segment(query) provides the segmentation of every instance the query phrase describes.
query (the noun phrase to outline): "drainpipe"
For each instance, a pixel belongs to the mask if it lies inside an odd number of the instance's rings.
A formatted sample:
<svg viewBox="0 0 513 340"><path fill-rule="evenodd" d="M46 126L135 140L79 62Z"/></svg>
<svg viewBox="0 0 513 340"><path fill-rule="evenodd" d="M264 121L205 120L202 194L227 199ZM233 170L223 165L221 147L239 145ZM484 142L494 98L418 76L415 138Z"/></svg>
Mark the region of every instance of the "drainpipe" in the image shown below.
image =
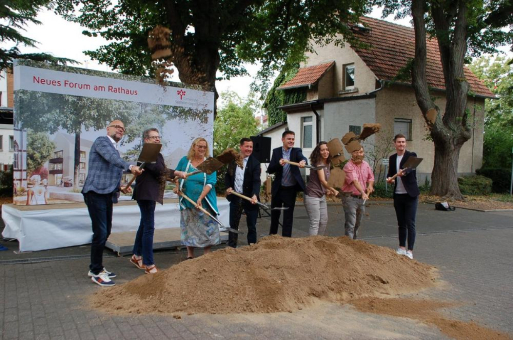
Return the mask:
<svg viewBox="0 0 513 340"><path fill-rule="evenodd" d="M312 111L316 116L316 145L318 145L320 141L320 116L317 111L313 108L313 104L310 104L310 108Z"/></svg>

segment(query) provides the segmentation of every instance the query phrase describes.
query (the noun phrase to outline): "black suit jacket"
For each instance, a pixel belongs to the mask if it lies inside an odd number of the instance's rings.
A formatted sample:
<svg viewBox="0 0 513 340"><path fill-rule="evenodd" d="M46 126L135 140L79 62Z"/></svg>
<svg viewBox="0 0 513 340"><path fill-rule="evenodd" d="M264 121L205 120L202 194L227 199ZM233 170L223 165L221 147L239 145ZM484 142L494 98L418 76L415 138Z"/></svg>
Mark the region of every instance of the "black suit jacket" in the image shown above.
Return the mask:
<svg viewBox="0 0 513 340"><path fill-rule="evenodd" d="M149 200L156 201L162 204L163 202L162 195L160 194L162 177L166 170L166 168L163 156L159 153L156 163L145 163L144 170L142 174L136 178L136 182L135 187L133 194L132 199L139 200Z"/></svg>
<svg viewBox="0 0 513 340"><path fill-rule="evenodd" d="M280 165L279 162L283 157L282 146L277 148L273 149L272 157L267 171L270 174L275 174L271 192L273 196L277 194L281 185L281 183L283 172L283 166ZM300 172L299 167L291 165L291 173L297 182L296 191L305 191L305 184ZM306 157L302 154L302 150L299 148L291 148L290 161L295 162L299 162L303 160L308 163Z"/></svg>
<svg viewBox="0 0 513 340"><path fill-rule="evenodd" d="M402 182L409 196L416 197L420 194L417 182L416 171L415 169L409 169L404 176L401 177ZM398 170L396 165L397 159L397 153L390 156L389 161L389 169L387 177L391 177L396 174L397 174ZM400 168L402 169L404 164L408 159L411 156L417 157L417 153L406 151L400 163ZM394 194L397 185L397 181L395 181L394 188Z"/></svg>
<svg viewBox="0 0 513 340"><path fill-rule="evenodd" d="M254 194L259 197L261 183L260 174L261 170L260 166L260 162L251 154L248 159L244 173L243 186L243 195L251 198ZM231 187L234 191L234 186L237 163L233 162L228 165L227 171L225 175L225 184L226 188ZM242 200L243 206L247 209L258 209L258 205L254 204L246 200ZM233 195L227 195L227 200L230 201L237 196Z"/></svg>

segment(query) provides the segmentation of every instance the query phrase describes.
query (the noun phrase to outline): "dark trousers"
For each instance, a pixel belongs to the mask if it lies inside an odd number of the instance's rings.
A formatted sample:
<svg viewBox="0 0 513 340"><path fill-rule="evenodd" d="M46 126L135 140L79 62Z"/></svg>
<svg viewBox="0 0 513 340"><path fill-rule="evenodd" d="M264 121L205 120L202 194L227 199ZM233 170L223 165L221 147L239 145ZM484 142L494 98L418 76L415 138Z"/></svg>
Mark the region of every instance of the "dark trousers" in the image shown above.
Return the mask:
<svg viewBox="0 0 513 340"><path fill-rule="evenodd" d="M293 214L295 206L297 191L295 186L289 187L281 186L279 190L276 194L272 196L271 203L271 208L278 207L288 207L288 209L284 210L284 214L282 232L282 237L291 237L292 233L293 219ZM271 213L271 221L270 234L277 234L281 212L280 210L272 210Z"/></svg>
<svg viewBox="0 0 513 340"><path fill-rule="evenodd" d="M242 212L243 210L245 211L248 230L247 238L248 244L256 243L257 239L256 224L258 216L258 209L250 209L244 208L244 204L241 198L237 197L232 197L230 204L230 227L234 229L238 230ZM233 248L237 247L238 235L239 234L230 232L229 234L228 245Z"/></svg>
<svg viewBox="0 0 513 340"><path fill-rule="evenodd" d="M154 264L153 253L153 242L155 226L154 218L156 202L151 200L138 200L137 202L139 206L141 214L140 224L136 236L132 253L138 256L142 256L143 260L143 264L149 266Z"/></svg>
<svg viewBox="0 0 513 340"><path fill-rule="evenodd" d="M90 192L84 194L84 200L87 206L92 223L92 227L93 235L91 249L91 263L89 268L93 274L99 274L103 269L103 252L105 245L107 239L111 232L112 226L113 194L99 194L90 191Z"/></svg>
<svg viewBox="0 0 513 340"><path fill-rule="evenodd" d="M406 247L406 239L408 242L407 250L413 250L414 245L415 241L416 232L415 227L416 213L418 204L418 197L412 197L407 194L394 194L394 206L396 213L398 224L399 243L400 247Z"/></svg>

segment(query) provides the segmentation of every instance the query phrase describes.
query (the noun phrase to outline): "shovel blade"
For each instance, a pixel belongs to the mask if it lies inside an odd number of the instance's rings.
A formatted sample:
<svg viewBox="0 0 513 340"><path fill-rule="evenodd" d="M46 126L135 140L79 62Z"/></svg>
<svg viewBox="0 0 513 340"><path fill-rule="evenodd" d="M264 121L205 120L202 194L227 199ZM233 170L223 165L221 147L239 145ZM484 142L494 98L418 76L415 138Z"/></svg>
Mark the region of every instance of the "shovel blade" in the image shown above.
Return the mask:
<svg viewBox="0 0 513 340"><path fill-rule="evenodd" d="M221 227L221 225L219 229L221 233L222 232L230 232L238 234L244 234L244 232L230 227Z"/></svg>

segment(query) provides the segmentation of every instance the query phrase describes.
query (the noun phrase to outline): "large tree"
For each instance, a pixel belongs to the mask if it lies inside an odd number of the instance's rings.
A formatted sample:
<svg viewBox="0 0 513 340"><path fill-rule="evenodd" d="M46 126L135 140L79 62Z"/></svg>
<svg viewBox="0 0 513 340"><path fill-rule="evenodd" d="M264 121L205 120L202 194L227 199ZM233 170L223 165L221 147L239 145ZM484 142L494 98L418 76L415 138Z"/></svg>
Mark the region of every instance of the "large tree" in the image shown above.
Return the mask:
<svg viewBox="0 0 513 340"><path fill-rule="evenodd" d="M32 47L36 47L37 41L27 37L22 34L25 25L29 23L38 24L42 24L36 18L38 11L45 6L49 4L51 0L4 0L0 2L0 41L5 47L9 44L14 44L14 46L0 48L0 69L4 69L10 66L13 60L19 58L28 59L38 61L46 61L55 64L77 63L69 59L55 57L46 53L22 53L19 48L19 44Z"/></svg>
<svg viewBox="0 0 513 340"><path fill-rule="evenodd" d="M497 45L512 43L511 31L501 30L501 26L487 24L488 17L496 12L489 0L374 0L376 4L385 6L384 15L396 12L401 16L412 14L415 33L415 57L411 65L412 85L415 91L417 102L428 127L435 146L435 157L432 175L431 194L463 199L458 186L457 175L459 156L462 145L471 138L470 120L467 111L467 98L470 93L469 85L464 75L464 65L469 56L474 56L482 52L494 52ZM436 37L440 53L440 59L443 71L447 98L445 108L437 107L430 91L426 76L427 52L426 40L428 36Z"/></svg>
<svg viewBox="0 0 513 340"><path fill-rule="evenodd" d="M354 0L318 0L302 1L280 0L269 1L261 0L209 0L195 1L173 0L140 1L135 0L57 0L57 12L87 28L84 34L94 36L99 35L111 42L95 51L86 51L87 55L123 73L138 75L150 75L153 71L150 52L147 46L147 34L159 24L170 29L171 59L179 72L179 78L183 83L200 85L208 89L215 89L215 82L220 70L227 79L234 76L247 74L242 62L261 62L263 66L259 75L264 77L270 75L272 70L281 68L285 64L299 60L311 42L322 43L332 41L337 33L343 33L346 39L353 37L346 22L356 20L366 9L366 1Z"/></svg>

